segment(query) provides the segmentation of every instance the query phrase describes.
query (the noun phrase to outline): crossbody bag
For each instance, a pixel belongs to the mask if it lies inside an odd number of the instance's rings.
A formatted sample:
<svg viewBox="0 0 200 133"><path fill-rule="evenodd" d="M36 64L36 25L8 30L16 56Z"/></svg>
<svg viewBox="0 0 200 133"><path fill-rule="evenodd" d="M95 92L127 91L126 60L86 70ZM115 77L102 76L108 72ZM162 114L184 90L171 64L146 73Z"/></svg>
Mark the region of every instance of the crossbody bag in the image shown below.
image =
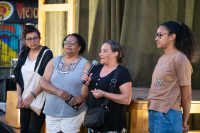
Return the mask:
<svg viewBox="0 0 200 133"><path fill-rule="evenodd" d="M92 109L87 109L84 121L84 126L88 128L90 128L94 130L96 130L100 128L104 125L104 121L105 113L109 110L107 106L109 102L109 99L105 98L105 99L103 103L100 107L90 108ZM115 87L117 82L117 78L119 66L118 65L115 71L111 80L110 85L109 92L112 93Z"/></svg>

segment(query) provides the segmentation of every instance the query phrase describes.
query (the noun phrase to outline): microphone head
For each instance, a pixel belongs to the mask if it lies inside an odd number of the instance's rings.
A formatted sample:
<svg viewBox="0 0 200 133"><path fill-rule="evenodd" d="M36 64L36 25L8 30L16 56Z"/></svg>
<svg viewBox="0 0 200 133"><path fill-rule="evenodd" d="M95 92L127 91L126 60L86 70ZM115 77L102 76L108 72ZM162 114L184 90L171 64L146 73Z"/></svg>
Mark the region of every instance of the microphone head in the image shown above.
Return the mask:
<svg viewBox="0 0 200 133"><path fill-rule="evenodd" d="M94 60L93 60L92 64L95 65L99 64L98 63L98 61Z"/></svg>

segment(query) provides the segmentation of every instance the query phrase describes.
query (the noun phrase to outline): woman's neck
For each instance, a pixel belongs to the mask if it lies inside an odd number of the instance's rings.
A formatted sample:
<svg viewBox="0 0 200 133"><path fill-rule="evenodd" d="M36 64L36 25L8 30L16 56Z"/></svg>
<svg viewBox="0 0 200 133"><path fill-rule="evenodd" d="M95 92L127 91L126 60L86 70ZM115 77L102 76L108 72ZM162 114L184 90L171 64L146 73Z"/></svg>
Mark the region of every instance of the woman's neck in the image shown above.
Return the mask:
<svg viewBox="0 0 200 133"><path fill-rule="evenodd" d="M30 49L29 53L28 54L28 59L31 61L37 60L35 59L38 57L39 53L42 48L41 44L40 46L39 44L38 48L34 49Z"/></svg>
<svg viewBox="0 0 200 133"><path fill-rule="evenodd" d="M30 49L29 53L33 54L38 53L39 53L42 48L42 46L40 45L35 49Z"/></svg>
<svg viewBox="0 0 200 133"><path fill-rule="evenodd" d="M171 48L170 46L164 49L165 55L168 55L178 50L177 49L174 44L173 46L172 44Z"/></svg>
<svg viewBox="0 0 200 133"><path fill-rule="evenodd" d="M65 54L64 57L64 58L67 63L71 63L76 61L76 60L80 58L80 55L69 55Z"/></svg>
<svg viewBox="0 0 200 133"><path fill-rule="evenodd" d="M119 64L117 62L113 62L112 64L112 62L108 64L104 64L104 69L108 71L112 71L112 70L116 69Z"/></svg>

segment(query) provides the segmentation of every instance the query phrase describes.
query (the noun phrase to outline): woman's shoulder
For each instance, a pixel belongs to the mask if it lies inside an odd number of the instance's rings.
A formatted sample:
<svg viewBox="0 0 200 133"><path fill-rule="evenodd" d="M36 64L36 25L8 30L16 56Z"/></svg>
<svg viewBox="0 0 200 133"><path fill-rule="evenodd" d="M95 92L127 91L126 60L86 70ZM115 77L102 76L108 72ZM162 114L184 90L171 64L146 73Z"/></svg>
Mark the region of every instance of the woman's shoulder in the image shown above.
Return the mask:
<svg viewBox="0 0 200 133"><path fill-rule="evenodd" d="M175 62L181 63L188 62L189 61L186 55L180 51L179 50L173 54L173 58Z"/></svg>
<svg viewBox="0 0 200 133"><path fill-rule="evenodd" d="M81 57L81 61L85 63L89 62L87 59L81 56L80 59Z"/></svg>
<svg viewBox="0 0 200 133"><path fill-rule="evenodd" d="M55 62L56 61L59 60L64 56L62 55L58 56L56 56L53 58Z"/></svg>
<svg viewBox="0 0 200 133"><path fill-rule="evenodd" d="M19 58L23 58L23 57L27 56L30 49L27 47L23 47L25 48L21 49L19 56Z"/></svg>
<svg viewBox="0 0 200 133"><path fill-rule="evenodd" d="M119 72L121 73L125 73L123 72L129 73L129 70L125 67L121 65L117 66L119 67Z"/></svg>
<svg viewBox="0 0 200 133"><path fill-rule="evenodd" d="M41 50L41 54L43 54L45 52L45 55L53 56L53 52L47 46L43 46L42 50ZM45 51L46 51L46 52Z"/></svg>

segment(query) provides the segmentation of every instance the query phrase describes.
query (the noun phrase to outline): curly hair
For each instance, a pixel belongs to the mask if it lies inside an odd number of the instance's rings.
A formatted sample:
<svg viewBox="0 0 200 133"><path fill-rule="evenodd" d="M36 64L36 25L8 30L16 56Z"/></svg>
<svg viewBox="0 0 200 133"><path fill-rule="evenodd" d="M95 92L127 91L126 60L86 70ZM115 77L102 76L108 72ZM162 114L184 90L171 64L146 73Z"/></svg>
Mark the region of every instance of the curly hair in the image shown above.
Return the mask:
<svg viewBox="0 0 200 133"><path fill-rule="evenodd" d="M117 61L119 64L124 63L124 52L123 54L124 50L124 47L121 46L119 42L115 41L110 39L110 40L105 41L104 43L106 43L110 44L112 52L116 52L117 51L118 52Z"/></svg>
<svg viewBox="0 0 200 133"><path fill-rule="evenodd" d="M193 63L197 62L199 59L199 52L198 47L193 34L189 27L183 23L176 22L172 21L168 21L160 25L161 26L165 26L169 32L169 35L174 34L176 34L176 38L175 47L179 50L186 55L190 62Z"/></svg>
<svg viewBox="0 0 200 133"><path fill-rule="evenodd" d="M22 33L22 37L25 42L26 38L26 35L29 33L36 32L37 33L39 38L41 38L41 36L39 31L36 27L35 29L35 26L31 25L26 25Z"/></svg>
<svg viewBox="0 0 200 133"><path fill-rule="evenodd" d="M62 44L63 49L64 47L64 40L65 42L68 36L72 36L76 37L78 41L78 45L82 47L81 48L79 52L79 55L83 54L86 48L86 44L83 38L80 34L75 33L69 34L63 39Z"/></svg>

